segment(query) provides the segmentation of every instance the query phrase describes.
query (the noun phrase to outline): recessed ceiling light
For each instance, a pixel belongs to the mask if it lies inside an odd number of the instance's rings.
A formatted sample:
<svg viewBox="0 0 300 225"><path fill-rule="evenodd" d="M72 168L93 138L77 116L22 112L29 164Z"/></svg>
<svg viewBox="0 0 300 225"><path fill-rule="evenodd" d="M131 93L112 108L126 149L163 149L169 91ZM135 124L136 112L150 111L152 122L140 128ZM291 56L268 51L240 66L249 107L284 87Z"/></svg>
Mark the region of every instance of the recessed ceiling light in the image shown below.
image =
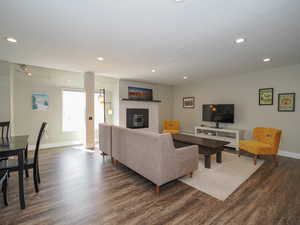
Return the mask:
<svg viewBox="0 0 300 225"><path fill-rule="evenodd" d="M265 58L264 57L263 62L270 62L271 60L271 58Z"/></svg>
<svg viewBox="0 0 300 225"><path fill-rule="evenodd" d="M97 60L100 61L104 61L104 58L102 57L98 57Z"/></svg>
<svg viewBox="0 0 300 225"><path fill-rule="evenodd" d="M29 72L24 73L28 76L32 76L32 74L33 73Z"/></svg>
<svg viewBox="0 0 300 225"><path fill-rule="evenodd" d="M151 70L153 74L154 73L156 72L156 69L153 69Z"/></svg>
<svg viewBox="0 0 300 225"><path fill-rule="evenodd" d="M186 76L184 76L183 79L185 79L185 80L189 78Z"/></svg>
<svg viewBox="0 0 300 225"><path fill-rule="evenodd" d="M236 44L240 44L245 42L247 40L244 38L237 38L235 41Z"/></svg>
<svg viewBox="0 0 300 225"><path fill-rule="evenodd" d="M11 37L7 37L6 39L7 41L12 43L16 43L17 41L15 38Z"/></svg>
<svg viewBox="0 0 300 225"><path fill-rule="evenodd" d="M179 3L185 1L183 0L175 0L176 3Z"/></svg>

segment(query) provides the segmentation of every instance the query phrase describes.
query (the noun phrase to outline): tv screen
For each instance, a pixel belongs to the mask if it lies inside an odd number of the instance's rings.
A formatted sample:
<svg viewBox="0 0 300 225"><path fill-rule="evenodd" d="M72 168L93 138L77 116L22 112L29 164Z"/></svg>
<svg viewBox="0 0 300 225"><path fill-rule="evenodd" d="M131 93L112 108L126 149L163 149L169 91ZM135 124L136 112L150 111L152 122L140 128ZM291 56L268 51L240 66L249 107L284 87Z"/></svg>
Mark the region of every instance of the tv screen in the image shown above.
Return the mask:
<svg viewBox="0 0 300 225"><path fill-rule="evenodd" d="M234 105L232 104L206 104L208 105L203 105L202 118L203 121L217 122L226 123L234 123Z"/></svg>

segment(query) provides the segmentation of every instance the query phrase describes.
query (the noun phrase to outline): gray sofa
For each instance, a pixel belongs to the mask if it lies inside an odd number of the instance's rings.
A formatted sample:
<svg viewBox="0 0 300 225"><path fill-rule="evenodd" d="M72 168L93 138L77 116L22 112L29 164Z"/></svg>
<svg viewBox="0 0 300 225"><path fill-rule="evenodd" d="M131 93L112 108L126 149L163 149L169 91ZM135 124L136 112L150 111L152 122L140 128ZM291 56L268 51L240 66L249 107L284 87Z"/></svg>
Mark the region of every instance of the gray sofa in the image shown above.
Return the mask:
<svg viewBox="0 0 300 225"><path fill-rule="evenodd" d="M99 148L101 152L102 150L102 155L111 155L112 153L112 126L104 123L100 123L99 126Z"/></svg>
<svg viewBox="0 0 300 225"><path fill-rule="evenodd" d="M124 128L116 126L111 126L111 153L114 160L123 164L146 178L156 184L156 192L159 193L159 187L168 182L186 175L192 175L193 171L198 170L198 146L194 145L175 149L172 138L170 134L162 134ZM107 129L107 127L103 125L102 129ZM107 133L99 131L101 133Z"/></svg>

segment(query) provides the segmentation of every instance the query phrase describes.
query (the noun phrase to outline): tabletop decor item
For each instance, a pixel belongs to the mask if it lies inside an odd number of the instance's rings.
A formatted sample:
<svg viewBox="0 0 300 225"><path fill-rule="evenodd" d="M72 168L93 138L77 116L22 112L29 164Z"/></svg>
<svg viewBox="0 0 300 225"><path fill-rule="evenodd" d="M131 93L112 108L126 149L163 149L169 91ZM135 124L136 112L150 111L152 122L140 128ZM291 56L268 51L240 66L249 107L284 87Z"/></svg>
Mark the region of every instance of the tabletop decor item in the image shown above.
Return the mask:
<svg viewBox="0 0 300 225"><path fill-rule="evenodd" d="M183 108L194 108L195 106L195 97L183 97Z"/></svg>
<svg viewBox="0 0 300 225"><path fill-rule="evenodd" d="M295 110L295 93L282 93L278 94L278 112L294 112Z"/></svg>
<svg viewBox="0 0 300 225"><path fill-rule="evenodd" d="M273 105L273 88L262 88L264 89L259 89L259 105Z"/></svg>

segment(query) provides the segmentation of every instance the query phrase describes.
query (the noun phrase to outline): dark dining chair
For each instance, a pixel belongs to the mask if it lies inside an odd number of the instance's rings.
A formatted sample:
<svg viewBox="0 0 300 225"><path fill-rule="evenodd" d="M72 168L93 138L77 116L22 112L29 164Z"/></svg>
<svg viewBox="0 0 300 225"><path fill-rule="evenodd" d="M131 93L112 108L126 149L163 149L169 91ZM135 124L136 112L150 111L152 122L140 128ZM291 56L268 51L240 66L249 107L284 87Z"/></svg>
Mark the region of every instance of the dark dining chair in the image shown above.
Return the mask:
<svg viewBox="0 0 300 225"><path fill-rule="evenodd" d="M2 186L2 191L3 195L4 205L6 206L8 205L7 196L7 186L8 172L6 171L0 171L0 186Z"/></svg>
<svg viewBox="0 0 300 225"><path fill-rule="evenodd" d="M9 133L10 121L6 121L4 122L0 122L1 133L1 137L3 138L7 138L9 137Z"/></svg>
<svg viewBox="0 0 300 225"><path fill-rule="evenodd" d="M9 137L9 133L10 121L6 121L4 122L0 122L1 136L2 140L3 138L7 138ZM9 158L5 157L0 157L0 161L2 160L6 160Z"/></svg>
<svg viewBox="0 0 300 225"><path fill-rule="evenodd" d="M39 133L34 153L34 157L29 159L25 156L24 163L24 170L27 171L30 169L33 169L33 177L35 189L36 192L39 192L39 188L38 185L41 181L40 178L39 169L38 156L40 144L42 138L46 130L48 124L45 122L43 122L41 127ZM18 165L18 160L12 159L7 159L9 160L1 161L0 164L0 171L2 170L6 170L9 172L13 172L18 171L19 166Z"/></svg>

